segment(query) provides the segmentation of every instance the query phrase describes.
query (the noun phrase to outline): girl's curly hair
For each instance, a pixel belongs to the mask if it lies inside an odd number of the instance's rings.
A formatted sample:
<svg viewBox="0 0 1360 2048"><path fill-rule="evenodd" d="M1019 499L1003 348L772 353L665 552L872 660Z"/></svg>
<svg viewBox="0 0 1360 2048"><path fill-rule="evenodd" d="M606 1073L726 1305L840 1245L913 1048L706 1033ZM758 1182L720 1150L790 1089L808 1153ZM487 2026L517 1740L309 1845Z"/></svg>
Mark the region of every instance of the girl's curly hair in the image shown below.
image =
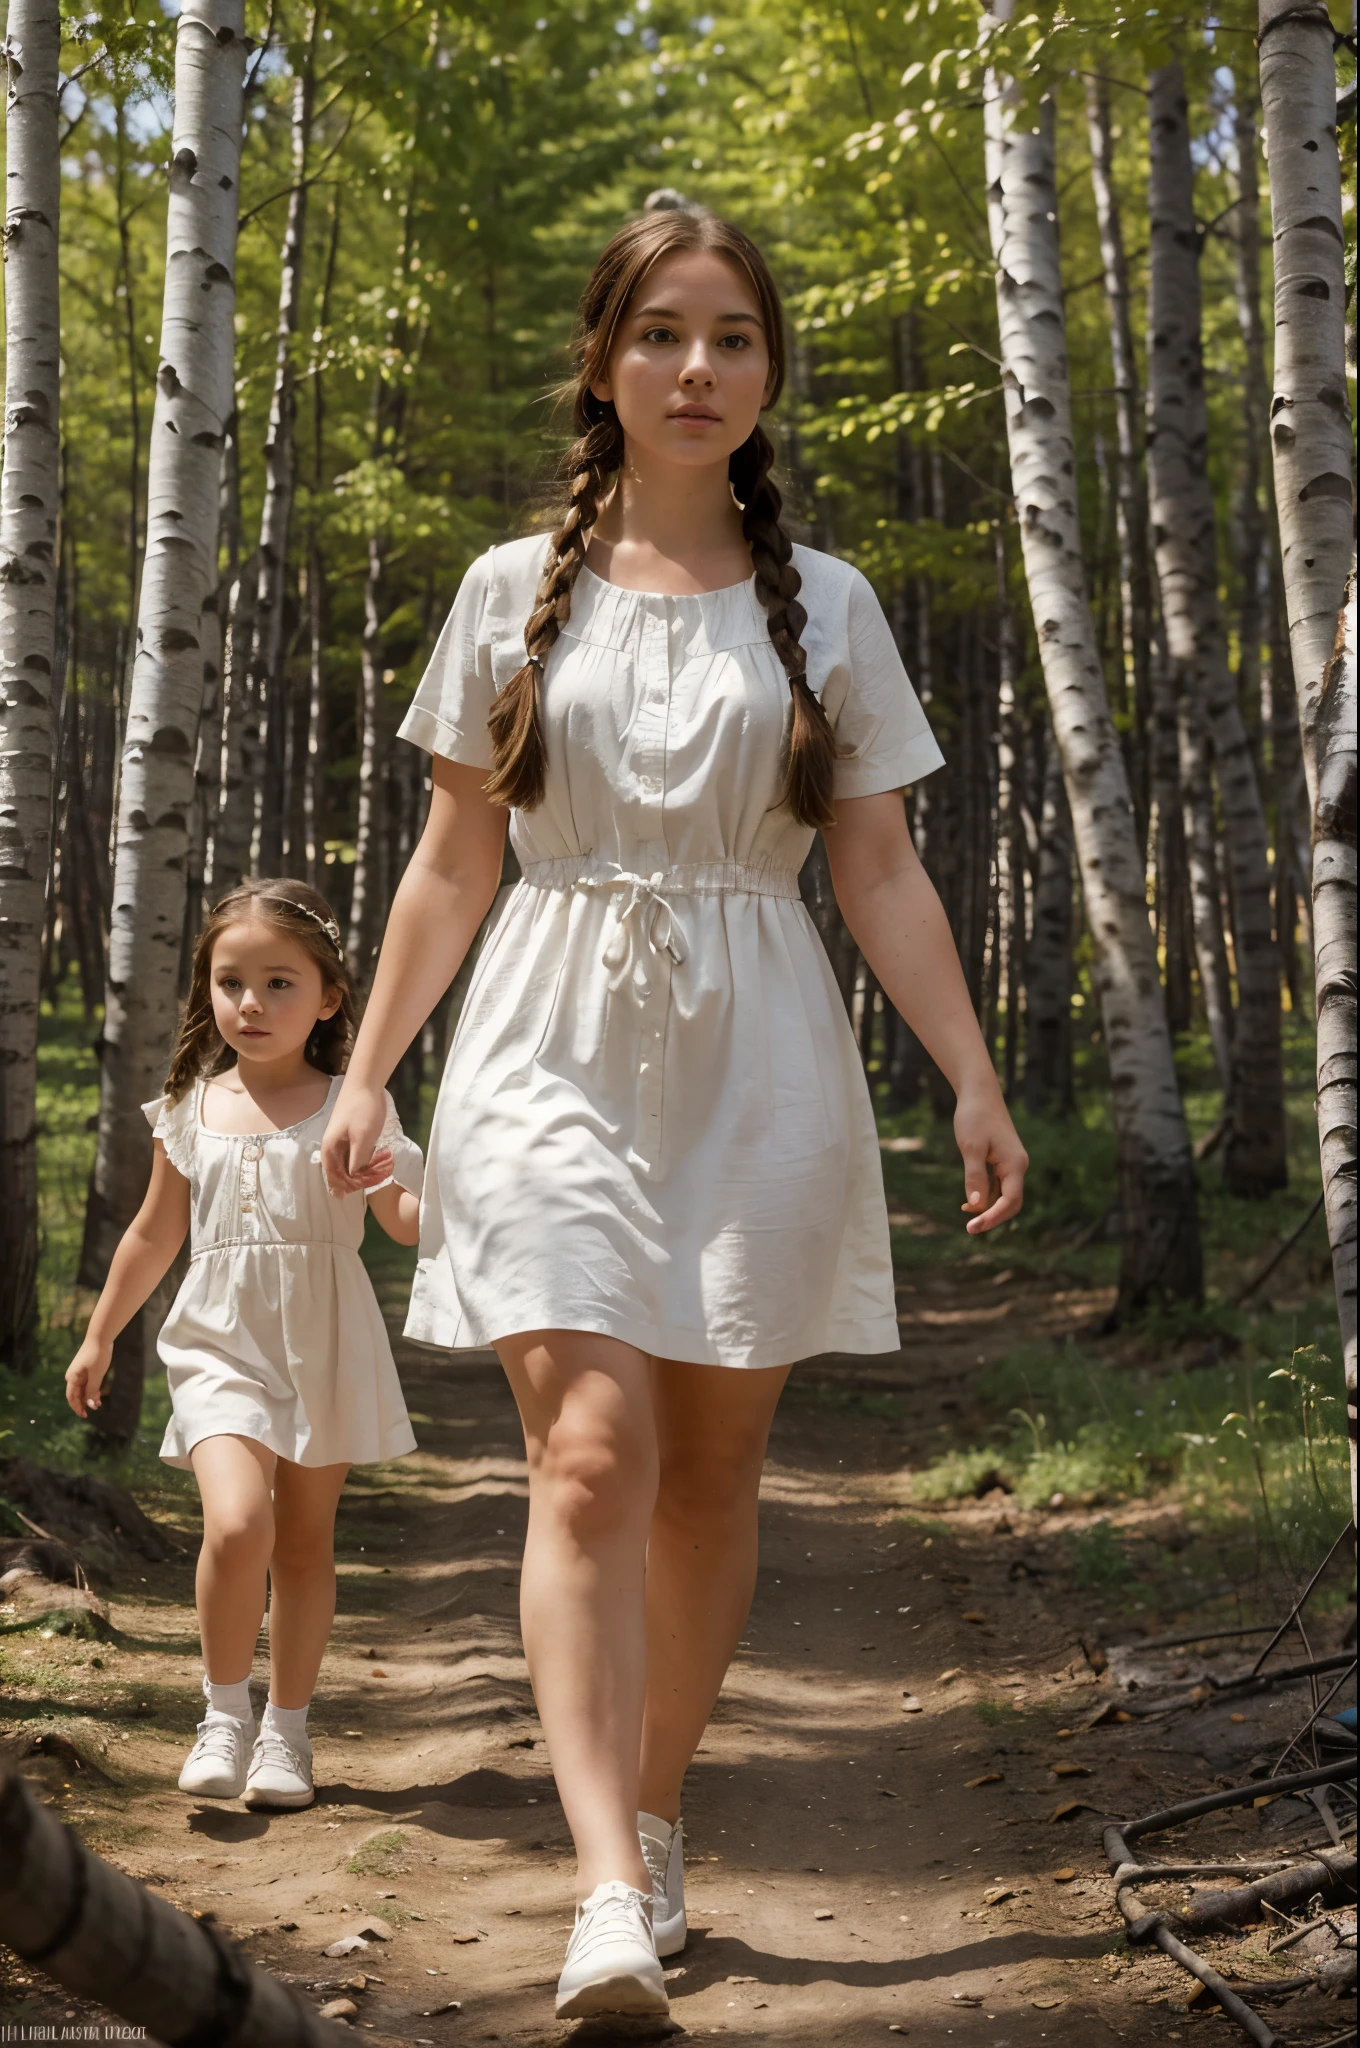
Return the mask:
<svg viewBox="0 0 1360 2048"><path fill-rule="evenodd" d="M164 1089L168 1101L178 1102L199 1079L219 1074L234 1064L234 1056L217 1031L211 996L211 964L216 941L229 926L251 920L264 920L303 946L319 968L325 987L340 992L341 1002L331 1017L317 1022L306 1044L306 1059L323 1073L343 1073L357 1028L356 999L334 914L320 893L303 882L280 878L244 881L215 904L198 937L194 951L189 990Z"/></svg>

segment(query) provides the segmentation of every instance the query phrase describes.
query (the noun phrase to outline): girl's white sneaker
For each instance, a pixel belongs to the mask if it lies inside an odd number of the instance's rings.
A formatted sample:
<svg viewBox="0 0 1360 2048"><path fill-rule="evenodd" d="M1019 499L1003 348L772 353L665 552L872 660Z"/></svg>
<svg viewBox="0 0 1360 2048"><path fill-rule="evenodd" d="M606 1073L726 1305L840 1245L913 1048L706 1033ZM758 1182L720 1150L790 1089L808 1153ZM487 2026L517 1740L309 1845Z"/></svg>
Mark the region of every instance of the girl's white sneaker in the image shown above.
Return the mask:
<svg viewBox="0 0 1360 2048"><path fill-rule="evenodd" d="M309 1805L315 1800L310 1743L303 1750L294 1746L276 1729L265 1723L254 1743L242 1803L253 1809L298 1809Z"/></svg>
<svg viewBox="0 0 1360 2048"><path fill-rule="evenodd" d="M682 1952L687 1939L687 1925L684 1896L683 1825L681 1819L671 1824L652 1814L640 1811L637 1818L641 1848L652 1882L652 1921L657 1956L663 1959Z"/></svg>
<svg viewBox="0 0 1360 2048"><path fill-rule="evenodd" d="M579 1907L557 1991L556 2018L565 2019L607 2014L667 2015L668 1999L652 1933L650 1898L633 1886L617 1881L600 1884Z"/></svg>
<svg viewBox="0 0 1360 2048"><path fill-rule="evenodd" d="M252 1743L255 1733L255 1720L241 1721L230 1715L210 1711L197 1728L197 1739L179 1774L179 1789L192 1797L214 1799L234 1799L240 1797L246 1784Z"/></svg>

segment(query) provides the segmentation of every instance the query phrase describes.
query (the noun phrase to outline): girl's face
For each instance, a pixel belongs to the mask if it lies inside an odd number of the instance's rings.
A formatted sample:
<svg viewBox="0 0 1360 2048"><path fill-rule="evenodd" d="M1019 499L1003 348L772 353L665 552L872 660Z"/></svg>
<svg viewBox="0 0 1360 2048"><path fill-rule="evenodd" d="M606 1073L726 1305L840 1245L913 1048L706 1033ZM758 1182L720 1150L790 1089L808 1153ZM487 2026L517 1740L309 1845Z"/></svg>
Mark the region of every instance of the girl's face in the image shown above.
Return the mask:
<svg viewBox="0 0 1360 2048"><path fill-rule="evenodd" d="M659 260L643 279L619 325L605 376L590 387L596 399L613 401L624 435L635 451L691 468L726 462L754 430L770 389L772 365L758 299L740 268L714 252L685 252Z"/></svg>
<svg viewBox="0 0 1360 2048"><path fill-rule="evenodd" d="M224 1043L240 1058L272 1062L294 1056L304 1048L317 1022L333 1016L341 1001L340 990L326 983L319 966L306 948L264 918L253 918L225 927L214 945L210 973L214 1020Z"/></svg>

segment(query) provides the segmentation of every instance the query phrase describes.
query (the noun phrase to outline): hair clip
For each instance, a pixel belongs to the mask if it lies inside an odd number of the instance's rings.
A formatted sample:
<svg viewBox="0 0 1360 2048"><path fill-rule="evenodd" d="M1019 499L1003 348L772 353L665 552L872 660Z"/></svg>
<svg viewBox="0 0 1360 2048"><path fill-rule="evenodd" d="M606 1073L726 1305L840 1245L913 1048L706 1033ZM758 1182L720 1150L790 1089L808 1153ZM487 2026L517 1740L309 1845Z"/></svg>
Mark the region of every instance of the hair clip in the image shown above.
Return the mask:
<svg viewBox="0 0 1360 2048"><path fill-rule="evenodd" d="M272 902L285 905L307 916L319 925L330 940L338 955L342 955L340 928L334 918L325 918L305 905L291 898L278 897L265 899Z"/></svg>

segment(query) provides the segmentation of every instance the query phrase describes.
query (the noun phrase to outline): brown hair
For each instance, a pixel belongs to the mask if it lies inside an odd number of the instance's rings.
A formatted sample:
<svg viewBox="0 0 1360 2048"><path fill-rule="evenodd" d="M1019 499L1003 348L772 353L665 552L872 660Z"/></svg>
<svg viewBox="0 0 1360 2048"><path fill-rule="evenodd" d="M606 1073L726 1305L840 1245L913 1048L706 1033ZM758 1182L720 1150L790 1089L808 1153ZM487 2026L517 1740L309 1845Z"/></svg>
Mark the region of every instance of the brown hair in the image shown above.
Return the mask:
<svg viewBox="0 0 1360 2048"><path fill-rule="evenodd" d="M198 937L194 950L189 991L166 1081L165 1095L171 1103L179 1101L198 1079L219 1074L234 1064L234 1056L217 1031L211 996L211 964L216 941L228 927L252 919L262 919L301 945L319 967L325 987L340 991L341 1003L331 1017L317 1022L304 1048L309 1062L323 1072L336 1075L344 1069L358 1024L353 986L341 947L338 923L322 895L307 884L287 879L246 880L215 904Z"/></svg>
<svg viewBox="0 0 1360 2048"><path fill-rule="evenodd" d="M772 366L767 406L775 404L784 383L786 364L781 307L776 287L762 254L742 231L706 212L666 210L648 214L621 229L602 252L579 305L573 414L577 439L562 462L569 506L551 538L525 636L529 660L499 692L488 719L496 763L486 787L492 800L528 811L542 800L547 765L539 699L544 663L570 613L571 597L598 510L623 460L624 437L613 403L596 399L590 388L605 372L620 323L644 275L661 257L700 250L723 256L748 279L760 308ZM788 677L793 710L784 794L798 822L820 828L832 822L831 796L836 744L826 713L806 682L806 654L799 640L808 616L798 599L802 579L792 562L792 544L780 522L782 498L770 475L775 448L759 424L729 459L729 477L751 553L758 596L766 611L770 636Z"/></svg>

